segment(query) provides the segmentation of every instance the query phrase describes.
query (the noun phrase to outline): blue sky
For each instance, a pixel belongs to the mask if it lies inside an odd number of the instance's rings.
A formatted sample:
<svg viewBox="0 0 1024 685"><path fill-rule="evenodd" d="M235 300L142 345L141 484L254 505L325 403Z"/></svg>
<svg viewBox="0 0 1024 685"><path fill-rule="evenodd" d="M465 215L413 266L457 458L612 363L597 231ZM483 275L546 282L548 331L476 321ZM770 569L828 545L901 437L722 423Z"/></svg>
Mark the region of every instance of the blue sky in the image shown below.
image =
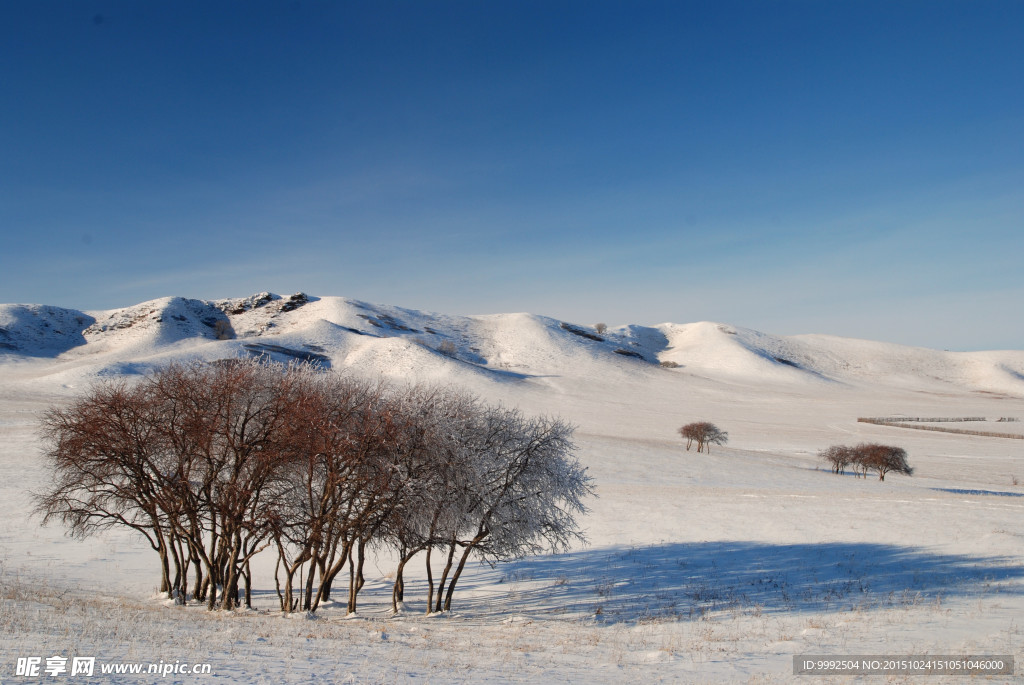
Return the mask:
<svg viewBox="0 0 1024 685"><path fill-rule="evenodd" d="M477 2L24 2L4 3L0 59L0 300L103 310L170 294L211 299L263 291L338 295L449 313L534 312L587 324L714 320L780 334L825 333L950 349L1024 348L1024 2L821 2Z"/></svg>

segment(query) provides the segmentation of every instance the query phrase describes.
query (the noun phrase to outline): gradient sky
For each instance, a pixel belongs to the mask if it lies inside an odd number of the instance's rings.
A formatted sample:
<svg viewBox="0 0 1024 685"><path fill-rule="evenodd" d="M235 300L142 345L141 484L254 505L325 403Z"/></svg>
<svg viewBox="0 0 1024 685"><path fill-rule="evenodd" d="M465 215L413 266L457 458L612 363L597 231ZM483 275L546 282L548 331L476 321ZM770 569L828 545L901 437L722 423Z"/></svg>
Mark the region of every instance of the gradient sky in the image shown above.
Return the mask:
<svg viewBox="0 0 1024 685"><path fill-rule="evenodd" d="M0 300L103 310L172 294L213 300L261 291L337 295L455 314L527 311L582 323L645 324L715 320L778 334L824 333L949 349L1024 349L1024 2L772 1L719 2L484 1L332 2L108 2L4 1L0 30Z"/></svg>

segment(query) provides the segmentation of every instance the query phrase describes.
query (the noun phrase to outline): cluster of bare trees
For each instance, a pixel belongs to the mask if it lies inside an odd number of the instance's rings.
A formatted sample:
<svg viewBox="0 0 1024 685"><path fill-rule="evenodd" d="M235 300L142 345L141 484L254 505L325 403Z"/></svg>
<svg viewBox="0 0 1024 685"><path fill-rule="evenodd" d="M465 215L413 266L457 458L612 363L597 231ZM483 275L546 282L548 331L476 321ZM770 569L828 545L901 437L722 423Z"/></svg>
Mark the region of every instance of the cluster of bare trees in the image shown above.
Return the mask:
<svg viewBox="0 0 1024 685"><path fill-rule="evenodd" d="M837 474L844 474L848 465L858 477L866 477L869 471L877 471L880 481L884 481L886 473L893 472L912 476L913 468L908 465L906 451L902 448L874 443L861 443L855 446L834 445L820 453L820 457L830 464L833 472Z"/></svg>
<svg viewBox="0 0 1024 685"><path fill-rule="evenodd" d="M728 439L728 433L721 430L713 424L708 422L694 422L681 427L678 431L683 438L687 440L686 448L688 452L695 441L697 445L698 452L705 451L710 455L710 445L714 444L718 445L722 445L726 443Z"/></svg>
<svg viewBox="0 0 1024 685"><path fill-rule="evenodd" d="M449 610L457 581L472 554L491 562L549 549L560 550L583 537L575 521L593 487L585 470L573 456L572 428L557 418L528 418L515 409L487 405L463 391L433 387L395 388L305 366L284 367L239 359L231 362L172 365L135 383L102 383L66 407L50 409L43 420L53 484L35 497L44 520L60 520L73 535L83 537L111 527L127 526L146 538L161 560L161 590L181 600L204 601L210 609L251 605L252 557L268 547L277 553L275 581L282 611L314 611L329 597L336 580L347 568L348 610L354 613L368 550L393 549L399 559L392 600L396 610L404 597L404 568L420 552L425 552L428 583L428 611ZM444 564L435 580L431 558L440 555Z"/></svg>

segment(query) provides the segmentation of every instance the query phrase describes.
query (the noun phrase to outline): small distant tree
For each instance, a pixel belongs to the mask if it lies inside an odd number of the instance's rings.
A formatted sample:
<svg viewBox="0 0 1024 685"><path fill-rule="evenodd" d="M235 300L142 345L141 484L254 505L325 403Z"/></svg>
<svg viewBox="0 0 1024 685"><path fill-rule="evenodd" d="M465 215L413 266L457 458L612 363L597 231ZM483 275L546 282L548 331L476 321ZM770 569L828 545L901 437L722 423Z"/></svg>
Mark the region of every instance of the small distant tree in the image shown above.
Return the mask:
<svg viewBox="0 0 1024 685"><path fill-rule="evenodd" d="M607 325L604 323L598 323L594 325L595 332L602 335L607 331Z"/></svg>
<svg viewBox="0 0 1024 685"><path fill-rule="evenodd" d="M710 444L724 445L728 439L728 433L721 430L713 424L708 422L694 422L681 427L678 431L683 438L687 440L686 450L689 450L693 443L697 443L698 452L706 451L710 455Z"/></svg>
<svg viewBox="0 0 1024 685"><path fill-rule="evenodd" d="M819 456L830 464L832 472L838 474L843 474L847 466L855 462L855 456L854 449L848 446L842 445L834 445L820 452Z"/></svg>
<svg viewBox="0 0 1024 685"><path fill-rule="evenodd" d="M902 473L909 476L914 472L907 462L907 453L903 448L873 443L862 443L855 448L858 461L865 473L870 470L878 472L880 481L884 481L886 474L890 472Z"/></svg>

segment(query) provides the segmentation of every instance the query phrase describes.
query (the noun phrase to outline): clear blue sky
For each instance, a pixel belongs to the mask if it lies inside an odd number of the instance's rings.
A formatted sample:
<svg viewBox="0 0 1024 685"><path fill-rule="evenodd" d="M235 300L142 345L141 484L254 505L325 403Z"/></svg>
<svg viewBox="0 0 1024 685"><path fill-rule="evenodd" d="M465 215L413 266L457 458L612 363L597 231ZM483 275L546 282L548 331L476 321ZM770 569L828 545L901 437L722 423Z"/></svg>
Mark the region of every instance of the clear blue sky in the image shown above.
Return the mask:
<svg viewBox="0 0 1024 685"><path fill-rule="evenodd" d="M449 313L536 312L587 324L717 320L779 334L827 333L951 349L1024 348L1024 2L772 1L719 2L484 1L332 2L72 2L4 1L0 35L0 300L103 310L170 294L213 299L265 290L351 297Z"/></svg>

